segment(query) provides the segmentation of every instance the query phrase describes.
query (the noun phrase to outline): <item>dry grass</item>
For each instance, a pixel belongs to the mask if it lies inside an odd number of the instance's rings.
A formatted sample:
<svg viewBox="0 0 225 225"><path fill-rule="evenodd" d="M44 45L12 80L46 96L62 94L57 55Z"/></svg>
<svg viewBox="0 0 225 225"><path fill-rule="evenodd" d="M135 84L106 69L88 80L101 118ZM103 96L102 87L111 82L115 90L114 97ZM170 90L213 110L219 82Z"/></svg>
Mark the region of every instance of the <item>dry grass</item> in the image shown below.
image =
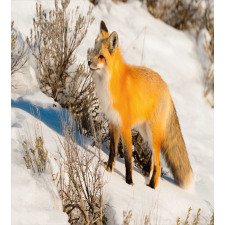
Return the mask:
<svg viewBox="0 0 225 225"><path fill-rule="evenodd" d="M156 225L161 224L158 222L158 218L157 217L156 222L152 223L151 220L151 216L153 216L152 213L146 214L142 216L141 221L137 222L138 221L132 218L133 217L132 210L128 210L130 211L123 211L123 225L128 225L132 224L137 225L141 224L146 225L154 225L152 224Z"/></svg>
<svg viewBox="0 0 225 225"><path fill-rule="evenodd" d="M14 21L12 21L11 24L11 87L16 88L16 86L14 83L14 79L15 73L20 71L20 69L24 66L28 59L26 50L25 49L25 42L21 45L18 41L17 39L18 37L15 32L14 29Z"/></svg>
<svg viewBox="0 0 225 225"><path fill-rule="evenodd" d="M89 153L83 149L80 148L77 142L76 137L76 131L73 120L71 116L64 126L64 140L60 139L61 147L63 151L59 165L60 170L58 174L54 176L54 180L56 181L60 196L62 201L64 213L65 212L69 215L69 224L106 224L107 219L105 216L105 209L103 203L103 179L101 171L100 150L94 154Z"/></svg>
<svg viewBox="0 0 225 225"><path fill-rule="evenodd" d="M130 211L123 211L123 225L129 225L131 221L132 215L132 210L128 210Z"/></svg>
<svg viewBox="0 0 225 225"><path fill-rule="evenodd" d="M210 221L209 225L214 225L214 212L213 214Z"/></svg>
<svg viewBox="0 0 225 225"><path fill-rule="evenodd" d="M39 174L45 171L46 169L47 164L48 160L48 151L45 145L43 135L42 128L40 122L36 122L34 126L32 131L27 127L28 130L26 132L26 137L22 144L24 152L24 159L27 169L31 169L35 173L39 173ZM37 118L40 118L40 113L37 107L36 106L37 114ZM34 130L34 138L32 138L31 132L33 132ZM32 114L35 116L34 112L32 110Z"/></svg>
<svg viewBox="0 0 225 225"><path fill-rule="evenodd" d="M123 225L130 225L131 223L137 225L141 224L146 225L150 225L154 224L155 225L160 224L159 219L158 209L157 207L155 212L155 208L157 205L156 203L155 205L151 212L147 214L143 215L142 220L138 222L131 217L133 217L132 210L124 211L123 212ZM198 225L200 220L200 218L201 208L199 208L194 218L192 224L190 221L191 211L192 211L191 207L190 207L186 216L184 223L181 223L181 220L179 216L176 221L176 225L182 225L180 224L187 225ZM214 212L213 214L210 221L208 225L214 225ZM154 217L154 223L151 222Z"/></svg>
<svg viewBox="0 0 225 225"><path fill-rule="evenodd" d="M188 225L190 224L194 225L198 225L200 220L200 218L201 208L199 208L195 217L192 223L191 223L189 219L190 217L192 208L190 207L188 210L188 212L186 218L184 222L184 225ZM214 225L214 212L212 216L209 224L212 225ZM178 217L176 223L177 225L181 225L180 218L181 217Z"/></svg>
<svg viewBox="0 0 225 225"><path fill-rule="evenodd" d="M141 224L146 225L158 225L160 224L159 219L158 202L158 198L153 204L149 212L148 213L144 213L138 218L133 218L133 215L132 210L123 211L123 225L128 225L132 224L137 225Z"/></svg>
<svg viewBox="0 0 225 225"><path fill-rule="evenodd" d="M22 145L25 153L24 159L26 164L27 169L33 169L31 170L35 173L36 172L40 173L45 171L47 162L48 152L44 144L43 138L39 136L35 138L35 144L33 145L32 141L26 139L23 143Z"/></svg>

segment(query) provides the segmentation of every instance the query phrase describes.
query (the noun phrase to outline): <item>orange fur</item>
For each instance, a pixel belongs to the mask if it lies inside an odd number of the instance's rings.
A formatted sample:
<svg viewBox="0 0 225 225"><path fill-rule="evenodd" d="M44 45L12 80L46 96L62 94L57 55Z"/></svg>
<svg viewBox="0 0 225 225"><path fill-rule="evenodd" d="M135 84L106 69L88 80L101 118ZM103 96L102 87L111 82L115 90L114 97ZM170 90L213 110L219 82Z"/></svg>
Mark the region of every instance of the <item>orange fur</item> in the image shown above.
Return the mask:
<svg viewBox="0 0 225 225"><path fill-rule="evenodd" d="M168 146L164 148L167 156L171 154L170 143L174 143L172 146L176 148L176 142L183 142L183 144L178 145L182 147L177 150L179 157L187 155L184 143L183 138L175 139L168 134L171 126L178 128L176 129L172 128L177 135L182 137L178 121L174 116L174 105L167 85L162 79L159 74L150 69L143 67L129 65L124 62L119 48L117 35L114 31L110 36L104 22L101 22L100 39L98 46L96 50L96 54L91 60L90 68L95 72L93 75L96 80L97 91L105 112L113 127L113 131L116 135L117 140L119 132L122 137L122 142L125 150L126 178L126 183L133 184L132 175L132 154L131 129L134 127L141 128L143 135L152 146L155 166L153 175L150 181L150 186L156 189L161 171L160 158L160 151L163 146ZM185 159L185 167L181 177L175 164L171 167L173 172L180 183L188 183L190 182L180 182L192 172L188 158L187 156ZM115 159L115 151L110 155L108 165L112 171ZM171 157L167 157L167 162L171 163ZM117 148L117 142L114 147ZM114 117L118 117L117 121ZM171 119L173 115L173 120Z"/></svg>

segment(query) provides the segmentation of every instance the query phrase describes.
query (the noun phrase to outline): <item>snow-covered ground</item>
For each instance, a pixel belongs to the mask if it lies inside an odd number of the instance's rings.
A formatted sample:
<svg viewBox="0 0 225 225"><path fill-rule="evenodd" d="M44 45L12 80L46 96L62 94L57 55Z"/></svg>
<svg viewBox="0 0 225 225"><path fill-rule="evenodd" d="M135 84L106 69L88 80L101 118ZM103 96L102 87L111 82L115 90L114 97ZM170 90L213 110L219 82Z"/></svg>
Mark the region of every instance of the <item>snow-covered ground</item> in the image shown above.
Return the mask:
<svg viewBox="0 0 225 225"><path fill-rule="evenodd" d="M158 188L154 190L146 186L149 180L142 176L139 168L133 167L133 174L134 186L130 186L125 183L125 167L123 159L117 159L113 173L104 172L104 178L106 182L104 189L104 200L107 205L107 217L110 225L115 224L122 224L123 216L123 211L132 210L132 223L142 224L144 215L149 214L153 224L175 224L177 217L181 217L182 222L185 218L189 207L192 207L191 219L197 212L198 208L201 208L200 224L207 224L214 210L214 180L213 119L213 110L203 97L203 63L204 53L201 47L202 43L197 41L186 32L179 31L154 18L149 14L138 0L131 0L125 4L121 3L115 4L110 1L102 0L100 4L94 8L93 13L95 19L78 51L78 59L82 61L86 60L87 48L92 47L99 30L99 21L104 20L109 30L118 32L120 48L126 62L137 65L143 65L157 71L168 84L176 107L181 127L194 175L194 187L188 191L184 191L171 182L170 174L166 177L161 177ZM53 159L58 157L58 136L61 136L60 121L60 107L56 102L57 108L52 108L53 100L40 92L38 85L38 74L33 57L31 55L28 62L16 78L17 89L12 91L12 119L11 123L12 141L12 224L68 224L66 214L62 212L61 202L51 175L50 167L55 167ZM34 139L33 127L38 123L42 128L44 140L49 153L50 168L42 175L34 174L26 168L23 157L23 151L22 144L29 129ZM35 1L12 0L12 18L15 22L15 29L20 31L23 39L29 34L35 12ZM90 3L86 1L71 1L70 5L71 9L78 5L83 12L87 10ZM40 121L32 115L31 105L39 106L40 116ZM38 1L45 8L53 7L55 1ZM107 151L102 151L103 159L107 159Z"/></svg>

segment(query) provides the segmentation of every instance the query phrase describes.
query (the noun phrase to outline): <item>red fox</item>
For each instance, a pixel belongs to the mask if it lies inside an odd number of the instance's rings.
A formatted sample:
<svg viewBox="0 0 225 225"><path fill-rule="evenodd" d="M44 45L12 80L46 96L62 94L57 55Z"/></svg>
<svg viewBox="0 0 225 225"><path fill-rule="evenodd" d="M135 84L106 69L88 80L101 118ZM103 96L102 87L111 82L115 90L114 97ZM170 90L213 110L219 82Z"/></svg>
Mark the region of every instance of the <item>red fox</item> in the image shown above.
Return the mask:
<svg viewBox="0 0 225 225"><path fill-rule="evenodd" d="M187 187L192 180L193 175L191 166L188 157L175 108L168 87L159 74L148 68L126 64L123 60L119 47L118 36L115 31L110 34L104 22L101 20L100 29L100 35L99 40L95 47L94 55L88 63L90 68L93 73L93 78L96 86L96 90L103 111L110 122L110 128L113 133L114 141L114 148L110 150L108 163L105 166L107 170L111 172L113 168L117 151L118 140L121 135L124 152L126 172L126 183L133 185L132 172L132 142L131 129L134 128L138 130L143 138L149 143L153 152L154 167L151 167L150 174L150 181L149 186L155 189L157 186L161 171L160 154L160 149L164 155L167 162L170 167L176 182L183 188Z"/></svg>

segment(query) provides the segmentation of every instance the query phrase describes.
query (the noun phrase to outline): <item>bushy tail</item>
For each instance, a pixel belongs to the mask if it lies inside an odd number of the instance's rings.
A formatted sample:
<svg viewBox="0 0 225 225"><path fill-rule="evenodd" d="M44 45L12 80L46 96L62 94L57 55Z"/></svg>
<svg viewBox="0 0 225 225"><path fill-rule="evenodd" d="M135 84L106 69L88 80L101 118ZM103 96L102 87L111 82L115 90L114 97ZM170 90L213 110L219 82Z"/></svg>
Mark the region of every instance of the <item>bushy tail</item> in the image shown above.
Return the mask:
<svg viewBox="0 0 225 225"><path fill-rule="evenodd" d="M171 170L175 180L178 184L180 186L183 188L187 188L191 182L192 180L193 175L191 166L188 157L185 145L181 131L178 119L174 105L173 106L173 107L168 123L167 129L164 135L162 143L162 152Z"/></svg>

